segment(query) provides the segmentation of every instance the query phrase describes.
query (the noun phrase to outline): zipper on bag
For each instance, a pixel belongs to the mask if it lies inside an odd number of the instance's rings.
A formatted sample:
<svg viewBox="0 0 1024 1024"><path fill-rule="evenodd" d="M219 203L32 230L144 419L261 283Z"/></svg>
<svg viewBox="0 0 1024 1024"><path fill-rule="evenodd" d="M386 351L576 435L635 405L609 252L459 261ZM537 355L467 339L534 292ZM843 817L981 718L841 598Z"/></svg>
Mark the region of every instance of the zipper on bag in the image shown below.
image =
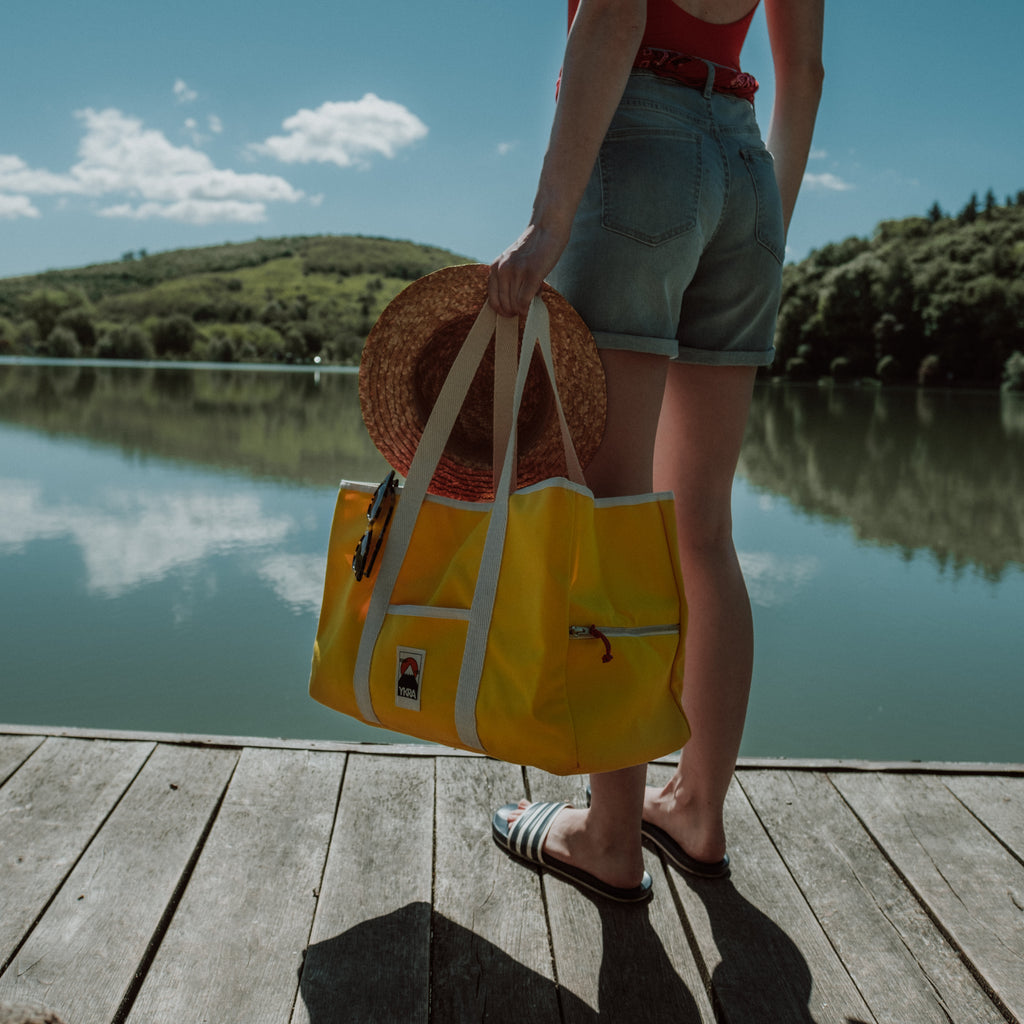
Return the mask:
<svg viewBox="0 0 1024 1024"><path fill-rule="evenodd" d="M599 639L604 643L605 651L601 662L609 662L613 659L611 638L637 638L670 635L677 635L681 629L679 623L671 624L647 626L619 627L608 626L599 628L595 623L587 626L579 625L569 625L569 636L573 639Z"/></svg>

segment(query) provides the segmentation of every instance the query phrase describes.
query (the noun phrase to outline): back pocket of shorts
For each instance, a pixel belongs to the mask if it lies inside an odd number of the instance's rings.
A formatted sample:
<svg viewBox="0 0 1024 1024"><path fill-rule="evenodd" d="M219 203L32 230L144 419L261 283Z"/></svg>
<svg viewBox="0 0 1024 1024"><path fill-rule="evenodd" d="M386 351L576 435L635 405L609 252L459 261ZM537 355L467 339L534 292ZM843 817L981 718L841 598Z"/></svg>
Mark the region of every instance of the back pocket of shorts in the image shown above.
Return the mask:
<svg viewBox="0 0 1024 1024"><path fill-rule="evenodd" d="M756 207L755 236L758 242L772 253L781 264L785 258L785 233L781 201L775 176L773 158L766 148L742 149L741 154L750 175L755 193Z"/></svg>
<svg viewBox="0 0 1024 1024"><path fill-rule="evenodd" d="M602 224L605 228L651 246L657 246L686 233L696 227L702 168L700 137L691 133L674 129L653 130L645 128L612 130L603 144L599 155L602 195Z"/></svg>

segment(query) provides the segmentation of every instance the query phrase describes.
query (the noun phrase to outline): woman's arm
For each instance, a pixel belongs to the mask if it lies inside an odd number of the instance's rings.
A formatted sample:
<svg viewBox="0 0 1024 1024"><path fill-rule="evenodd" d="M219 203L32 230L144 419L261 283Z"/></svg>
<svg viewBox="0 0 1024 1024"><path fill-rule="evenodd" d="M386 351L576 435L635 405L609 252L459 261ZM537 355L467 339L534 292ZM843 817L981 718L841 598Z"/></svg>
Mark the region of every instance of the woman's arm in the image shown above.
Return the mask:
<svg viewBox="0 0 1024 1024"><path fill-rule="evenodd" d="M519 239L493 263L489 283L489 302L501 315L525 315L542 282L555 265L569 239L571 225L611 119L620 100L645 27L646 0L581 0L567 43L558 102L529 225Z"/></svg>
<svg viewBox="0 0 1024 1024"><path fill-rule="evenodd" d="M764 0L775 73L775 97L766 146L775 158L775 171L782 199L784 219L787 232L802 181L811 144L824 75L822 52L824 0Z"/></svg>

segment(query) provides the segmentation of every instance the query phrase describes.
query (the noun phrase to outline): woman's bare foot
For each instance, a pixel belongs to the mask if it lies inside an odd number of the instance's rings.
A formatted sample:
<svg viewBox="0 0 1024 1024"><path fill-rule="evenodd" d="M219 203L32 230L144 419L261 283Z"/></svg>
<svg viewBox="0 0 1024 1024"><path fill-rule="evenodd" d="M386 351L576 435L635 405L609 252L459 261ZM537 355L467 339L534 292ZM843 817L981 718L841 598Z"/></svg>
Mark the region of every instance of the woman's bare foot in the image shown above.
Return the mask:
<svg viewBox="0 0 1024 1024"><path fill-rule="evenodd" d="M639 827L634 838L620 827L613 830L605 830L596 825L590 811L567 807L558 813L543 842L543 852L558 860L586 871L602 881L619 888L629 888L639 885L644 875L644 869ZM524 799L519 802L519 811L508 814L510 826L531 803Z"/></svg>
<svg viewBox="0 0 1024 1024"><path fill-rule="evenodd" d="M693 859L711 864L721 861L726 855L726 839L720 811L713 808L701 808L696 801L688 801L676 789L671 781L665 788L646 786L644 799L643 820L663 830Z"/></svg>

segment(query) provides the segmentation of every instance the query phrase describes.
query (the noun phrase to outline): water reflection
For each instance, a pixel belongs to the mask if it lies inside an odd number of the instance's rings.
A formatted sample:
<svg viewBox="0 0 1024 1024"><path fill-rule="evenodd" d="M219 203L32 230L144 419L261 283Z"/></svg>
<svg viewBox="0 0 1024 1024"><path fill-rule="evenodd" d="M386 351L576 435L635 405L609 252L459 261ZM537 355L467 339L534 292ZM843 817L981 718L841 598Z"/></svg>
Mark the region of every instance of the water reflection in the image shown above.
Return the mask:
<svg viewBox="0 0 1024 1024"><path fill-rule="evenodd" d="M814 517L850 523L860 541L899 548L905 557L928 550L942 567L972 567L997 580L1008 565L1024 563L1024 395L766 386L756 392L739 472L770 501L776 495ZM0 421L114 445L133 456L159 456L307 485L335 486L340 473L355 479L377 479L385 469L360 420L357 377L353 374L207 369L0 365ZM150 544L145 535L187 530L194 550L273 524L245 525L250 511L231 505L219 510L190 504L187 497L157 507L139 506L139 561L157 568L161 557L175 562L174 544ZM752 586L768 604L816 571L809 561L779 563L770 553L747 553L743 563ZM38 510L25 488L4 495L5 522L37 522L33 529L59 530L54 517L66 516L70 533L76 517L71 510ZM103 579L102 557L96 558L98 578Z"/></svg>
<svg viewBox="0 0 1024 1024"><path fill-rule="evenodd" d="M1024 399L1018 395L785 387L759 388L744 445L739 471L757 489L787 498L797 509L826 520L849 522L860 541L899 548L906 558L926 550L943 566L959 571L971 565L991 579L1000 579L1008 566L1024 563Z"/></svg>
<svg viewBox="0 0 1024 1024"><path fill-rule="evenodd" d="M395 737L332 713L304 696L338 477L379 480L385 467L361 424L355 375L212 370L0 365L0 721L187 732L383 740ZM1020 761L1020 609L1024 594L1024 403L1010 396L823 390L769 386L757 391L734 498L738 547L756 612L755 688L743 748L744 754ZM971 679L971 701L963 701L963 680Z"/></svg>
<svg viewBox="0 0 1024 1024"><path fill-rule="evenodd" d="M753 552L740 550L739 556L751 601L762 607L775 607L792 601L822 570L821 560L817 556L803 555L784 557L776 552L761 551Z"/></svg>
<svg viewBox="0 0 1024 1024"><path fill-rule="evenodd" d="M38 482L0 478L0 552L15 555L35 540L70 538L79 550L85 567L87 592L112 599L144 584L158 582L175 570L200 563L213 556L252 547L260 548L281 543L296 525L288 517L265 514L258 497L246 494L214 495L202 493L180 494L140 490L103 490L88 504L61 499L50 503ZM286 590L295 574L277 560L262 570L268 579L278 580Z"/></svg>
<svg viewBox="0 0 1024 1024"><path fill-rule="evenodd" d="M243 471L251 475L314 485L336 485L340 466L354 479L378 479L384 464L370 442L360 416L357 378L354 374L157 367L109 367L0 364L0 422L15 423L56 435L70 435L116 446L127 453L176 459L191 463Z"/></svg>
<svg viewBox="0 0 1024 1024"><path fill-rule="evenodd" d="M264 559L258 569L259 576L290 609L297 614L318 615L323 595L325 568L325 557L322 551L312 554L280 554Z"/></svg>

